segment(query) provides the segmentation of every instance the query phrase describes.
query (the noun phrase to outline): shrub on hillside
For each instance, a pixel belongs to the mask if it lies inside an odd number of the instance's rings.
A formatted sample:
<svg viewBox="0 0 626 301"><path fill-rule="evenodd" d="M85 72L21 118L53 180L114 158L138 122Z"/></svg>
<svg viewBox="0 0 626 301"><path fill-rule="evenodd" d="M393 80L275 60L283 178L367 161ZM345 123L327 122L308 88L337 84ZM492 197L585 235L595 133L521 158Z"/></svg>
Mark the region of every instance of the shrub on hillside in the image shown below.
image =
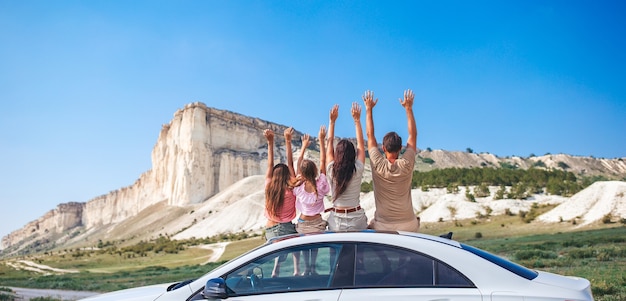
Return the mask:
<svg viewBox="0 0 626 301"><path fill-rule="evenodd" d="M469 188L466 188L465 193L466 200L470 202L476 202L476 200L473 194L471 193Z"/></svg>
<svg viewBox="0 0 626 301"><path fill-rule="evenodd" d="M450 183L446 188L447 192L448 193L455 194L459 193L460 189L459 189L458 185Z"/></svg>
<svg viewBox="0 0 626 301"><path fill-rule="evenodd" d="M475 187L474 188L474 194L475 196L480 198L489 196L490 195L490 191L486 183L481 183L481 184Z"/></svg>
<svg viewBox="0 0 626 301"><path fill-rule="evenodd" d="M367 193L373 191L373 185L371 181L369 182L363 182L361 183L361 187L360 191L364 193Z"/></svg>
<svg viewBox="0 0 626 301"><path fill-rule="evenodd" d="M519 260L538 259L554 259L558 257L558 255L554 252L535 249L532 249L528 250L521 250L517 251L514 255L515 259Z"/></svg>
<svg viewBox="0 0 626 301"><path fill-rule="evenodd" d="M543 161L539 160L537 162L533 163L533 165L531 166L536 167L540 167L545 168L546 166L546 165Z"/></svg>
<svg viewBox="0 0 626 301"><path fill-rule="evenodd" d="M431 158L422 158L422 162L427 164L431 164L431 165L435 163L435 161Z"/></svg>
<svg viewBox="0 0 626 301"><path fill-rule="evenodd" d="M494 197L494 200L497 200L504 199L505 194L506 196L507 191L506 187L503 185L502 184L497 192L496 190L496 193Z"/></svg>

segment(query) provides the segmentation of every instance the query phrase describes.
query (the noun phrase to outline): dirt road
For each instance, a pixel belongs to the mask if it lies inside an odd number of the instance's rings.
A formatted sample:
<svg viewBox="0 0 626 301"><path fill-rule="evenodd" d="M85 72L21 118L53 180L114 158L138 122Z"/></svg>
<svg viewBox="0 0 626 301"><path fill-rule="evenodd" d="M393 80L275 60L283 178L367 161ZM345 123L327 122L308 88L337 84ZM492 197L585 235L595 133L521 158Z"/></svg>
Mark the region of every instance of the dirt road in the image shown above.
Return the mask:
<svg viewBox="0 0 626 301"><path fill-rule="evenodd" d="M36 289L22 288L10 287L17 294L18 298L23 298L17 300L30 300L31 298L42 297L48 297L57 298L63 300L77 300L91 296L100 294L96 292L78 291L61 290L45 289Z"/></svg>

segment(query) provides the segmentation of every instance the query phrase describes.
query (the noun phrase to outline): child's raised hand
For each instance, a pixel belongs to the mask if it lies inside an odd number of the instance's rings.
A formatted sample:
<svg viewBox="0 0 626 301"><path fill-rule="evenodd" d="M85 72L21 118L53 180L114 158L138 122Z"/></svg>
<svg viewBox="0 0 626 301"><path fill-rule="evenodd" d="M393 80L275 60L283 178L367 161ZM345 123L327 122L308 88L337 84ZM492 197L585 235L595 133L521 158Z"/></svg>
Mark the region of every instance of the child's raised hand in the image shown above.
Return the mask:
<svg viewBox="0 0 626 301"><path fill-rule="evenodd" d="M320 128L318 135L319 140L323 143L325 139L326 135L326 127L325 125L321 125Z"/></svg>
<svg viewBox="0 0 626 301"><path fill-rule="evenodd" d="M331 108L329 116L330 120L333 122L337 119L338 115L339 105L337 104Z"/></svg>
<svg viewBox="0 0 626 301"><path fill-rule="evenodd" d="M303 149L307 148L310 144L310 138L309 134L305 134L301 137L302 143L302 147Z"/></svg>
<svg viewBox="0 0 626 301"><path fill-rule="evenodd" d="M352 105L351 110L351 114L353 118L355 121L360 120L361 111L361 107L357 102L353 102Z"/></svg>

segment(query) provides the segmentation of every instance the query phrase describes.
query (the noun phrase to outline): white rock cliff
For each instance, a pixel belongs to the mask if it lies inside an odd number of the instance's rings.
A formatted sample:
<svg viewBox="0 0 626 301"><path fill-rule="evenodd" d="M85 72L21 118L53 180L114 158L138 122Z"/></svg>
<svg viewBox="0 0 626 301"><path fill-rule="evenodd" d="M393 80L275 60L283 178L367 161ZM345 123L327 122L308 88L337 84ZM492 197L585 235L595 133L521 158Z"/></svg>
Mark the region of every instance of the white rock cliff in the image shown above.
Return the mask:
<svg viewBox="0 0 626 301"><path fill-rule="evenodd" d="M74 203L62 204L35 221L29 223L24 227L4 237L0 246L0 250L25 242L43 239L48 242L57 235L78 227L85 233L96 228L117 224L137 215L143 210L162 201L171 206L184 206L201 203L236 182L249 176L264 173L267 162L267 145L265 139L261 134L263 129L270 128L281 134L286 127L262 120L208 107L202 103L192 103L177 111L169 124L163 126L156 144L152 152L152 169L142 174L134 184L95 198L85 203ZM284 149L279 146L276 152L278 156L284 157ZM277 135L276 143L281 143L280 139L281 135ZM301 134L295 133L294 139Z"/></svg>

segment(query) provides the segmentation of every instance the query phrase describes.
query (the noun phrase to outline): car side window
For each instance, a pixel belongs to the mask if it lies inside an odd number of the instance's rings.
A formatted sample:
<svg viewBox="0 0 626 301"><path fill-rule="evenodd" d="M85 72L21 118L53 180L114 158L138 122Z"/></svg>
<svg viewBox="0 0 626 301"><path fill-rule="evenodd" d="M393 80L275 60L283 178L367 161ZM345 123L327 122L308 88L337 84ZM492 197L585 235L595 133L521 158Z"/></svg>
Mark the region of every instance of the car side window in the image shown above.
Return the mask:
<svg viewBox="0 0 626 301"><path fill-rule="evenodd" d="M375 244L357 244L355 276L355 286L360 287L433 287L437 286L454 287L473 287L473 284L467 280L464 276L444 263L419 253L405 249Z"/></svg>
<svg viewBox="0 0 626 301"><path fill-rule="evenodd" d="M321 289L329 287L334 274L338 256L341 251L341 244L313 244L288 248L256 259L224 276L229 296L236 296L293 291L300 291Z"/></svg>

